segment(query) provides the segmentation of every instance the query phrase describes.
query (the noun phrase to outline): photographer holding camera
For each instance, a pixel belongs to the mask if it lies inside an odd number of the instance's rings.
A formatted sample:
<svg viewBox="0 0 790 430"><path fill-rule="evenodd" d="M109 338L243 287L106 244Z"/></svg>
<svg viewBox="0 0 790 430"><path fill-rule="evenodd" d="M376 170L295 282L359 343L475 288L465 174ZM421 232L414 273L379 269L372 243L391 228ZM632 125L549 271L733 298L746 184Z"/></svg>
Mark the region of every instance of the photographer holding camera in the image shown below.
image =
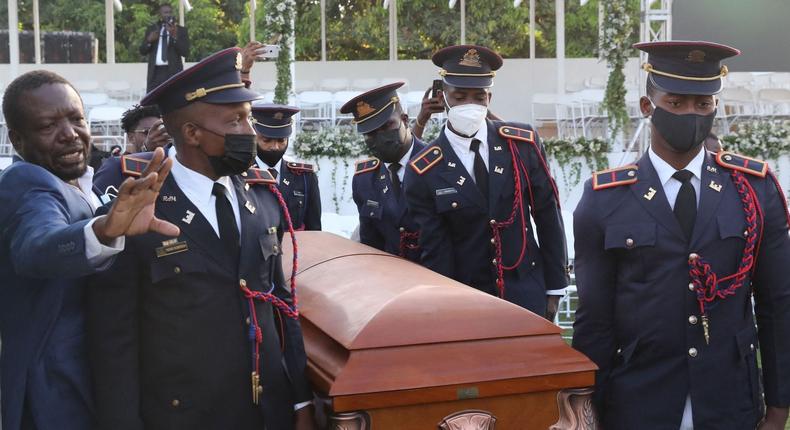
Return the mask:
<svg viewBox="0 0 790 430"><path fill-rule="evenodd" d="M189 50L189 41L187 29L182 26L177 26L171 5L165 3L160 6L159 11L160 19L148 28L145 38L140 47L140 53L148 56L147 92L151 91L170 77L183 69L182 57L187 57Z"/></svg>

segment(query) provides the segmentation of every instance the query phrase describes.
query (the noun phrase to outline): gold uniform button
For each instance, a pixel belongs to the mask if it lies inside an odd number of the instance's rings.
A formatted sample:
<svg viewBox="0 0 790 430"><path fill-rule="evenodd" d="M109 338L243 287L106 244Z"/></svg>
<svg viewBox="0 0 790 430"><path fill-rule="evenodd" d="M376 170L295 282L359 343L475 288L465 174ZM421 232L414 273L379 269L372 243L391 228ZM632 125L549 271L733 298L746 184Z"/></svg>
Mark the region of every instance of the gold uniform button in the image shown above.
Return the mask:
<svg viewBox="0 0 790 430"><path fill-rule="evenodd" d="M632 248L634 245L634 240L631 238L627 238L625 242L626 247L628 248Z"/></svg>
<svg viewBox="0 0 790 430"><path fill-rule="evenodd" d="M491 225L492 225L496 224L496 220L494 219L492 219L489 221Z"/></svg>
<svg viewBox="0 0 790 430"><path fill-rule="evenodd" d="M692 347L688 351L689 356L693 358L696 357L697 357L698 353L697 349Z"/></svg>
<svg viewBox="0 0 790 430"><path fill-rule="evenodd" d="M688 322L693 325L697 324L698 320L698 318L694 315L690 315L688 319Z"/></svg>
<svg viewBox="0 0 790 430"><path fill-rule="evenodd" d="M245 321L247 325L250 325L251 324L251 320L250 317L246 317Z"/></svg>
<svg viewBox="0 0 790 430"><path fill-rule="evenodd" d="M632 170L630 171L628 171L627 176L632 177L634 177L636 174L636 172Z"/></svg>
<svg viewBox="0 0 790 430"><path fill-rule="evenodd" d="M493 246L496 242L497 241L493 238L492 239L491 237L490 242Z"/></svg>
<svg viewBox="0 0 790 430"><path fill-rule="evenodd" d="M695 253L691 253L690 255L689 253L689 259L692 260L697 260L699 257L699 255Z"/></svg>
<svg viewBox="0 0 790 430"><path fill-rule="evenodd" d="M536 266L536 262L534 260L532 263L531 261L531 266L534 267Z"/></svg>
<svg viewBox="0 0 790 430"><path fill-rule="evenodd" d="M497 261L495 257L493 260L492 258L492 264L495 265L497 264Z"/></svg>
<svg viewBox="0 0 790 430"><path fill-rule="evenodd" d="M175 266L173 270L175 274L180 274L182 270L181 269L179 266Z"/></svg>
<svg viewBox="0 0 790 430"><path fill-rule="evenodd" d="M618 354L618 355L622 353L622 349L620 348L618 348L616 353Z"/></svg>
<svg viewBox="0 0 790 430"><path fill-rule="evenodd" d="M749 234L748 230L744 230L743 235L744 237L748 237L748 232Z"/></svg>
<svg viewBox="0 0 790 430"><path fill-rule="evenodd" d="M247 285L247 284L246 280L242 278L242 279L239 280L239 283L240 287L246 287Z"/></svg>
<svg viewBox="0 0 790 430"><path fill-rule="evenodd" d="M405 232L405 228L404 227L400 227L399 230L401 232Z"/></svg>
<svg viewBox="0 0 790 430"><path fill-rule="evenodd" d="M451 205L452 208L456 208L458 207L458 203L456 202L452 202Z"/></svg>
<svg viewBox="0 0 790 430"><path fill-rule="evenodd" d="M732 159L733 158L729 155L725 155L723 158L727 161L731 161Z"/></svg>
<svg viewBox="0 0 790 430"><path fill-rule="evenodd" d="M755 350L754 344L750 344L750 350L753 351Z"/></svg>
<svg viewBox="0 0 790 430"><path fill-rule="evenodd" d="M688 285L688 289L693 292L695 289L695 287L693 283L689 283Z"/></svg>
<svg viewBox="0 0 790 430"><path fill-rule="evenodd" d="M178 399L173 399L171 402L172 407L177 408L180 406L180 400Z"/></svg>
<svg viewBox="0 0 790 430"><path fill-rule="evenodd" d="M373 217L374 216L374 212L370 212L370 216Z"/></svg>

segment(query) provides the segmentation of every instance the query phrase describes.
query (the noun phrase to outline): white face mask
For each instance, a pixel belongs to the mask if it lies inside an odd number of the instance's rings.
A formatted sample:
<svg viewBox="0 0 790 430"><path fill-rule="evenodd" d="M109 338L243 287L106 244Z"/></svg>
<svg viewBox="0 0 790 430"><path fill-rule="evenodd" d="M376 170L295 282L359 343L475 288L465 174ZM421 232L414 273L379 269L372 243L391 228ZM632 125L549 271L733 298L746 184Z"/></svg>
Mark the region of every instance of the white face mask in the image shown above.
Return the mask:
<svg viewBox="0 0 790 430"><path fill-rule="evenodd" d="M480 105L471 103L451 107L448 112L448 119L454 131L466 136L472 136L480 129L487 114L487 107ZM445 102L449 106L445 97Z"/></svg>

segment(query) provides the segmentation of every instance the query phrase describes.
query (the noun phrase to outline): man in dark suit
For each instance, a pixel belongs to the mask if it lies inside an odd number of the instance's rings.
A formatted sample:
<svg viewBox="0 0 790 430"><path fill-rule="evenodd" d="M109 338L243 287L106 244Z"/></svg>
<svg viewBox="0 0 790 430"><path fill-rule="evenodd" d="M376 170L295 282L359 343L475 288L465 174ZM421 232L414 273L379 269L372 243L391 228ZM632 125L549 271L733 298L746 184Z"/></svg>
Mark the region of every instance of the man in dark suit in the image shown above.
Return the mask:
<svg viewBox="0 0 790 430"><path fill-rule="evenodd" d="M576 278L580 300L574 327L573 346L597 363L595 401L604 429L784 429L790 403L790 259L789 214L779 184L764 162L726 152L710 153L703 147L716 115L717 100L727 68L720 61L738 54L739 50L710 42L645 42L634 46L648 53L647 96L639 100L643 115L651 117L651 146L636 164L594 173L574 214ZM762 379L757 365L758 349L761 353Z"/></svg>
<svg viewBox="0 0 790 430"><path fill-rule="evenodd" d="M85 314L82 299L87 276L108 266L131 236L153 230L166 237L178 235L178 228L153 216L153 204L170 167L160 150L140 179L127 181L120 187L119 198L106 216L93 217L99 202L91 190L92 169L87 166L90 136L79 94L66 80L52 72L37 70L22 75L9 84L4 95L3 108L12 144L19 155L0 177L0 279L0 336L2 343L0 374L2 428L8 430L89 429L92 425L93 396L91 391L87 360Z"/></svg>
<svg viewBox="0 0 790 430"><path fill-rule="evenodd" d="M171 6L167 4L162 4L159 9L160 19L146 30L146 35L139 48L140 54L148 56L147 91L149 92L175 74L183 70L182 57L188 57L190 46L187 27L177 25Z"/></svg>
<svg viewBox="0 0 790 430"><path fill-rule="evenodd" d="M256 153L255 135L250 122L250 102L258 95L245 88L240 78L240 49L232 48L215 53L147 95L140 103L158 105L169 133L176 142L167 155L173 162L172 176L164 183L155 210L158 215L179 225L182 235L172 240L154 233L133 239L108 272L96 277L88 295L91 312L89 339L100 429L198 429L271 430L312 428L312 394L305 375L306 359L294 298L285 282L282 269L280 216L275 179L265 170L251 169ZM134 177L150 156L148 152L121 156L121 170Z"/></svg>
<svg viewBox="0 0 790 430"><path fill-rule="evenodd" d="M296 107L273 104L254 104L251 109L258 143L256 165L262 169L266 169L274 176L278 183L278 187L287 205L294 228L298 230L321 230L321 202L317 176L312 165L300 162L284 160L283 157L288 147L289 139L293 131L293 117L300 111Z"/></svg>
<svg viewBox="0 0 790 430"><path fill-rule="evenodd" d="M344 113L353 113L357 131L364 135L366 145L374 158L358 162L352 182L352 193L359 212L360 226L359 230L361 243L415 261L419 261L418 235L419 229L407 208L404 191L410 184L404 181L406 166L411 158L424 149L425 144L414 136L408 126L408 115L402 111L397 92L403 83L397 82L368 91L348 101L340 110Z"/></svg>
<svg viewBox="0 0 790 430"><path fill-rule="evenodd" d="M421 262L426 267L485 292L498 296L552 320L560 297L567 284L565 236L556 187L548 169L544 153L536 132L527 124L486 120L495 71L502 66L502 58L490 49L479 46L464 45L445 48L433 55L433 63L440 67L443 78L442 96L448 109L448 122L437 139L411 161L405 177L410 186L406 188L407 203L420 227Z"/></svg>

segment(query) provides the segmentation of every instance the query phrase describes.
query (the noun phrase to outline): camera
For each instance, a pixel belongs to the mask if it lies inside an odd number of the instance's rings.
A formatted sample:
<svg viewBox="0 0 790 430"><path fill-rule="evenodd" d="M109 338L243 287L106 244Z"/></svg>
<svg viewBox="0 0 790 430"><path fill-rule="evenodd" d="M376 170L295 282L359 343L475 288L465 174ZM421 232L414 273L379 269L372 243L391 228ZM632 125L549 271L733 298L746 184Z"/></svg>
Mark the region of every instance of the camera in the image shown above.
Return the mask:
<svg viewBox="0 0 790 430"><path fill-rule="evenodd" d="M165 19L165 23L168 25L173 25L176 23L176 19L174 16L170 16Z"/></svg>
<svg viewBox="0 0 790 430"><path fill-rule="evenodd" d="M264 45L256 50L256 59L258 60L273 59L278 57L280 50L280 45Z"/></svg>

